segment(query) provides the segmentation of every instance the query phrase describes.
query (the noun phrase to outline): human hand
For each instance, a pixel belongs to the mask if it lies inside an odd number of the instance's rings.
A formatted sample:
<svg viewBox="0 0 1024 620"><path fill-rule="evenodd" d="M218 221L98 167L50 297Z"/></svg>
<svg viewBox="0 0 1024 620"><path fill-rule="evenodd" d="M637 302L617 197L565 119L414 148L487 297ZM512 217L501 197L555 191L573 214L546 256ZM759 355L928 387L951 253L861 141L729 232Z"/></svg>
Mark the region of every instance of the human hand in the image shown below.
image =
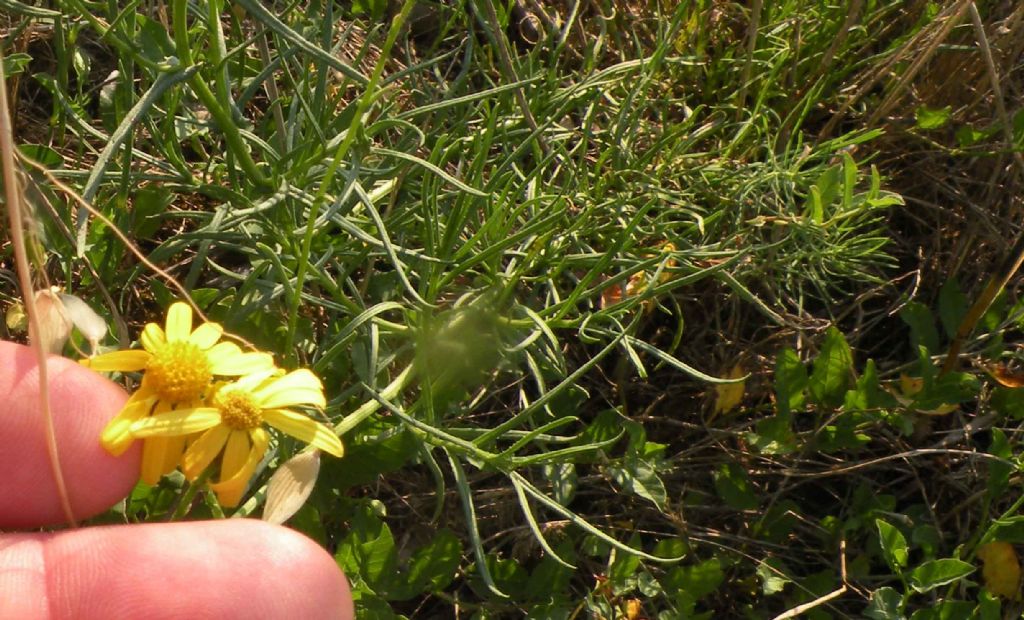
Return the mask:
<svg viewBox="0 0 1024 620"><path fill-rule="evenodd" d="M98 527L47 533L0 533L0 618L177 618L234 617L261 618L353 618L353 608L347 582L332 558L314 542L289 529L252 519ZM73 512L78 519L98 515L130 492L138 478L141 442L116 459L101 448L99 438L104 425L122 408L127 396L120 387L70 360L52 357L48 365L51 403L61 463ZM31 528L63 522L63 514L46 450L44 424L39 405L38 371L34 353L27 347L0 341L0 394L7 395L0 409L0 528Z"/></svg>

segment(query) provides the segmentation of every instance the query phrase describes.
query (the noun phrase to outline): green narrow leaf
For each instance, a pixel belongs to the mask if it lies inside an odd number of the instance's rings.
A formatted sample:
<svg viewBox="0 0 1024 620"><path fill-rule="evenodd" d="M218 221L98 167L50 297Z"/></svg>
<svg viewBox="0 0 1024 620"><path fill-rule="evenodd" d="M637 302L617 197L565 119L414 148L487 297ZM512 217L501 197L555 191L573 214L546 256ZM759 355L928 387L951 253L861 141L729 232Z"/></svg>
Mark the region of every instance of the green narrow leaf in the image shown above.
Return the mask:
<svg viewBox="0 0 1024 620"><path fill-rule="evenodd" d="M853 364L852 353L842 333L834 327L829 327L821 351L813 363L813 367L808 386L812 396L817 403L830 407L837 407L842 404L844 396L850 382Z"/></svg>
<svg viewBox="0 0 1024 620"><path fill-rule="evenodd" d="M920 593L927 592L937 587L954 582L972 573L976 570L974 565L955 558L944 558L926 562L915 568L910 575L910 583L914 590Z"/></svg>
<svg viewBox="0 0 1024 620"><path fill-rule="evenodd" d="M367 85L369 79L331 53L317 46L304 38L297 32L289 27L268 10L266 4L257 0L238 0L238 4L243 7L257 20L261 22L287 41L361 85Z"/></svg>
<svg viewBox="0 0 1024 620"><path fill-rule="evenodd" d="M843 171L844 175L843 186L843 201L842 206L844 212L852 208L853 204L854 189L856 184L858 173L856 164L852 157L848 152L843 152Z"/></svg>

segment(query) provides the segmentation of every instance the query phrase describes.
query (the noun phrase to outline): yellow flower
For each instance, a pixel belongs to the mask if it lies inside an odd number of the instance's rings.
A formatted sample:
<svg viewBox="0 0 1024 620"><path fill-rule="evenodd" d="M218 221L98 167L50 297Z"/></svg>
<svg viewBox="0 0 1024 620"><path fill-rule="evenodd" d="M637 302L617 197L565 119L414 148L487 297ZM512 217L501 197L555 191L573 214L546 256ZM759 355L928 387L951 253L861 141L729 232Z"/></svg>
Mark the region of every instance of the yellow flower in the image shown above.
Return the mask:
<svg viewBox="0 0 1024 620"><path fill-rule="evenodd" d="M152 438L156 437L171 438L203 433L186 448L182 461L182 468L187 478L194 480L222 453L219 482L210 485L221 504L230 507L239 504L249 480L266 452L270 439L264 423L340 458L344 451L339 437L326 426L287 408L299 405L308 405L323 408L326 404L321 381L310 370L300 369L283 376L275 376L274 370L255 373L219 387L204 405L173 410L135 421L129 430L135 437Z"/></svg>
<svg viewBox="0 0 1024 620"><path fill-rule="evenodd" d="M205 322L192 331L192 310L186 303L176 302L169 307L165 330L155 323L147 323L139 339L144 349L112 352L81 360L82 364L98 371L144 372L141 384L116 417L105 428L101 438L102 445L114 456L122 454L134 440L130 432L131 424L150 415L159 403L163 412L172 407L190 405L199 402L215 376L240 376L273 368L273 358L267 353L243 352L235 343L219 341L223 333L222 326ZM158 469L165 473L175 468L166 469L176 451L180 457L182 445L162 445L158 442L144 449L143 473L147 481L155 481L151 474Z"/></svg>

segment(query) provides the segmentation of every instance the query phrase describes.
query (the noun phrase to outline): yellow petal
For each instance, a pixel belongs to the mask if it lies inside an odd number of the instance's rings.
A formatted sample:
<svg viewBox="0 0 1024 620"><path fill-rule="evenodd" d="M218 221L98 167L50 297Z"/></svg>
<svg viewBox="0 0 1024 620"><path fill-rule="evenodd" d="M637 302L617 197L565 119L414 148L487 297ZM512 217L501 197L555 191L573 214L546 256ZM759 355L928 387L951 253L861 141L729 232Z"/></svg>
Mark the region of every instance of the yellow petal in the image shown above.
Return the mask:
<svg viewBox="0 0 1024 620"><path fill-rule="evenodd" d="M145 440L143 446L143 452L141 470L141 478L144 483L151 485L156 485L164 474L164 466L167 459L167 454L169 447L169 439L164 437L152 437Z"/></svg>
<svg viewBox="0 0 1024 620"><path fill-rule="evenodd" d="M165 458L162 469L162 475L168 474L176 469L180 464L185 449L188 436L178 436L174 437L169 437L161 438L166 441L167 445L165 453Z"/></svg>
<svg viewBox="0 0 1024 620"><path fill-rule="evenodd" d="M274 368L274 364L272 356L266 353L254 352L244 353L235 345L235 352L220 351L216 356L208 354L211 364L211 370L215 375L236 376L241 376L270 370ZM222 345L218 344L211 352Z"/></svg>
<svg viewBox="0 0 1024 620"><path fill-rule="evenodd" d="M239 504L246 488L249 480L263 456L269 443L269 435L262 429L256 428L251 433L252 447L244 464L235 475L228 479L215 484L211 484L210 488L217 494L219 502L226 507L233 507Z"/></svg>
<svg viewBox="0 0 1024 620"><path fill-rule="evenodd" d="M343 457L344 449L341 440L335 433L325 426L303 415L283 409L270 409L262 411L264 420L273 427L336 457Z"/></svg>
<svg viewBox="0 0 1024 620"><path fill-rule="evenodd" d="M168 310L166 321L166 335L168 342L181 341L189 340L192 330L192 310L190 306L182 302L174 302Z"/></svg>
<svg viewBox="0 0 1024 620"><path fill-rule="evenodd" d="M134 436L140 438L158 436L181 436L204 431L221 423L221 417L219 412L216 408L208 407L198 407L189 409L182 409L148 417L132 424L131 431Z"/></svg>
<svg viewBox="0 0 1024 620"><path fill-rule="evenodd" d="M229 436L225 446L221 464L221 480L232 478L243 468L248 460L251 446L248 431L242 431L234 430Z"/></svg>
<svg viewBox="0 0 1024 620"><path fill-rule="evenodd" d="M154 403L154 395L143 388L133 394L119 413L107 424L101 435L101 444L112 456L119 456L125 452L134 440L131 430L132 423L150 414Z"/></svg>
<svg viewBox="0 0 1024 620"><path fill-rule="evenodd" d="M81 364L97 371L106 372L130 372L144 370L153 355L146 350L126 350L111 352L81 360Z"/></svg>
<svg viewBox="0 0 1024 620"><path fill-rule="evenodd" d="M269 383L253 392L253 396L261 407L270 409L303 404L312 405L323 408L326 404L322 384L315 374L306 369L299 369Z"/></svg>
<svg viewBox="0 0 1024 620"><path fill-rule="evenodd" d="M157 323L149 323L145 325L140 337L140 342L145 350L155 354L162 346L166 344L167 340L163 330Z"/></svg>
<svg viewBox="0 0 1024 620"><path fill-rule="evenodd" d="M215 345L223 333L223 329L219 324L213 323L202 323L190 336L188 340L202 350L207 350Z"/></svg>
<svg viewBox="0 0 1024 620"><path fill-rule="evenodd" d="M189 480L195 480L218 455L225 444L231 431L225 425L217 425L205 432L189 445L182 458L182 465L183 471Z"/></svg>
<svg viewBox="0 0 1024 620"><path fill-rule="evenodd" d="M262 385L266 383L277 374L284 372L273 367L272 369L251 373L241 377L233 382L232 386L236 388L250 393L254 391Z"/></svg>

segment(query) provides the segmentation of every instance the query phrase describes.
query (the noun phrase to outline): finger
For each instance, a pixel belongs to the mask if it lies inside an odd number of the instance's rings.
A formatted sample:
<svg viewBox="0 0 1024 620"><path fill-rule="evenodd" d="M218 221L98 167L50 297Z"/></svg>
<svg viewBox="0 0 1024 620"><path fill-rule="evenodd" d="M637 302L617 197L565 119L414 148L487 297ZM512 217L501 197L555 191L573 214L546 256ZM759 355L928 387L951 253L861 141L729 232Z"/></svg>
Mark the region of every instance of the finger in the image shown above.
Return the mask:
<svg viewBox="0 0 1024 620"><path fill-rule="evenodd" d="M103 427L120 409L127 397L123 390L108 380L66 358L50 357L48 363L49 391L60 462L73 512L79 520L100 513L129 493L138 478L140 449L137 445L119 458L112 457L102 449L99 440ZM35 354L30 348L0 340L0 394L5 395L0 401L0 482L0 528L30 527L60 523L65 520L47 450L44 421L39 398L39 377Z"/></svg>
<svg viewBox="0 0 1024 620"><path fill-rule="evenodd" d="M291 530L259 521L237 520L102 527L48 534L15 534L0 537L0 594L18 592L18 596L0 596L0 618L41 618L60 619L245 617L256 618L353 619L353 613L347 582L332 558L314 542Z"/></svg>

